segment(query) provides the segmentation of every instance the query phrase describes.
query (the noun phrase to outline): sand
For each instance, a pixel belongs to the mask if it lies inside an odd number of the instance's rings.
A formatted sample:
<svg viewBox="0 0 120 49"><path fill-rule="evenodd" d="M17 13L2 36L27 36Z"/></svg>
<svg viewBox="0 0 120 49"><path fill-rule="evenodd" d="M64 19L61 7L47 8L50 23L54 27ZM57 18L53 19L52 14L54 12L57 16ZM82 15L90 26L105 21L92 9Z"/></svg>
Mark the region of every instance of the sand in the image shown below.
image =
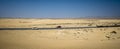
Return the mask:
<svg viewBox="0 0 120 49"><path fill-rule="evenodd" d="M58 29L56 30L57 29L49 30L0 30L0 49L120 49L120 27L110 27L108 28L88 28L72 29ZM0 28L27 28L25 27L29 28L33 27L46 28L56 28L54 27L61 25L59 26L66 27L75 27L88 26L105 25L109 25L120 24L120 20L118 19L0 19Z"/></svg>

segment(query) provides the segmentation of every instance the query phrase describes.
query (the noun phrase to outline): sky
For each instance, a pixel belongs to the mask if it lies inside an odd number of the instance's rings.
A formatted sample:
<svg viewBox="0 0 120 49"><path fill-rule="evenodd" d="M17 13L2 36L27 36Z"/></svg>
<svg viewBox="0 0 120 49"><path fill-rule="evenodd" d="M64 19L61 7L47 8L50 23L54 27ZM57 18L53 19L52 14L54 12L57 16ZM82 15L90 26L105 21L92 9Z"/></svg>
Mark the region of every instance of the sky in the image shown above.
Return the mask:
<svg viewBox="0 0 120 49"><path fill-rule="evenodd" d="M120 18L120 0L0 0L0 17L17 18Z"/></svg>

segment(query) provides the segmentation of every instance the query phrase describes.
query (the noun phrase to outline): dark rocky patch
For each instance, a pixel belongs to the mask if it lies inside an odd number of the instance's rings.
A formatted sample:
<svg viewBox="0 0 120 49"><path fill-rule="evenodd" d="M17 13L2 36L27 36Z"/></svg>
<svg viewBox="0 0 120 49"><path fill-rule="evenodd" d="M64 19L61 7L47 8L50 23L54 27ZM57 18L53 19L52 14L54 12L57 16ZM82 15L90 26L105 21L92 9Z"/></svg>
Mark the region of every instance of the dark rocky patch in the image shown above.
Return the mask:
<svg viewBox="0 0 120 49"><path fill-rule="evenodd" d="M117 32L115 31L113 31L109 33L113 34L117 34Z"/></svg>

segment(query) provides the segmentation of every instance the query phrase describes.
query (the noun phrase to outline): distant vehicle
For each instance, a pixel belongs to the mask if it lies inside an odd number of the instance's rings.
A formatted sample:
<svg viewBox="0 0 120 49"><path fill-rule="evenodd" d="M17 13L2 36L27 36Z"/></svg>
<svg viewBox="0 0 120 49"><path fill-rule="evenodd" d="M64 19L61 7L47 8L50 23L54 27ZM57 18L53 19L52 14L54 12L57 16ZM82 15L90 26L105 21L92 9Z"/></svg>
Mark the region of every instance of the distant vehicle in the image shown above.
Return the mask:
<svg viewBox="0 0 120 49"><path fill-rule="evenodd" d="M32 30L38 30L38 28L37 27L33 27Z"/></svg>
<svg viewBox="0 0 120 49"><path fill-rule="evenodd" d="M62 26L58 26L55 28L62 28Z"/></svg>

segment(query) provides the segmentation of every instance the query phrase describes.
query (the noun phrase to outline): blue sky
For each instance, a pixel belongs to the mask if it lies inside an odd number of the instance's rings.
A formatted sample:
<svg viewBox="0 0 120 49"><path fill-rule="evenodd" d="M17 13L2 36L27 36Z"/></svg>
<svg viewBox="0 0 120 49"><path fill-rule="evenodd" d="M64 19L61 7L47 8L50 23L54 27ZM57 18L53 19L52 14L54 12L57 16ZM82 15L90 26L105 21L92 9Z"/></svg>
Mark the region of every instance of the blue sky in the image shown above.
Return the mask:
<svg viewBox="0 0 120 49"><path fill-rule="evenodd" d="M28 18L95 18L93 17L98 18L120 18L120 0L0 0L0 17L13 17L17 18L15 17Z"/></svg>

